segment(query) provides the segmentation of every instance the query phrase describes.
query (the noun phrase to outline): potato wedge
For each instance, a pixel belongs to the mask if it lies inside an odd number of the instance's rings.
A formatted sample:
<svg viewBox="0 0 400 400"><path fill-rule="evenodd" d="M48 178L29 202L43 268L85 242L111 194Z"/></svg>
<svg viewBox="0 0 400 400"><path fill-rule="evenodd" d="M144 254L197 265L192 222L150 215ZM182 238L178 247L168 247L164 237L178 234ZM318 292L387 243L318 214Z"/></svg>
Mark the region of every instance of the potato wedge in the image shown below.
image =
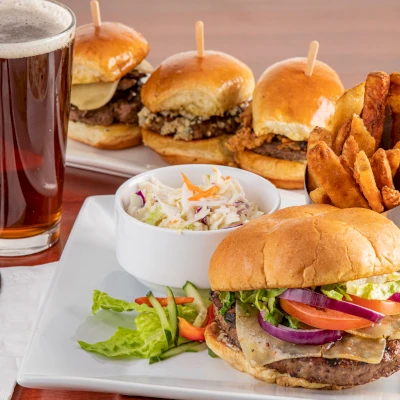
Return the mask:
<svg viewBox="0 0 400 400"><path fill-rule="evenodd" d="M332 147L332 133L327 129L316 126L313 129L310 133L307 146L307 151L311 150L317 143L319 141L323 141L330 147Z"/></svg>
<svg viewBox="0 0 400 400"><path fill-rule="evenodd" d="M318 141L324 141L330 148L332 145L332 133L327 129L316 126L310 133L307 148L307 152L316 145ZM308 167L307 170L307 187L309 191L312 191L320 186L313 172L312 168Z"/></svg>
<svg viewBox="0 0 400 400"><path fill-rule="evenodd" d="M354 87L344 92L344 93L338 100L336 104L334 115L327 125L327 129L329 129L332 133L332 139L334 140L339 130L347 120L355 114L359 115L361 114L364 102L365 87L365 83L363 82Z"/></svg>
<svg viewBox="0 0 400 400"><path fill-rule="evenodd" d="M348 174L352 177L353 177L353 170L350 166L349 160L348 160L346 156L342 155L339 158L341 164Z"/></svg>
<svg viewBox="0 0 400 400"><path fill-rule="evenodd" d="M391 168L385 152L382 148L379 148L372 157L370 161L371 165L375 178L376 183L379 190L382 190L383 187L386 186L392 189L395 189L393 182L393 180Z"/></svg>
<svg viewBox="0 0 400 400"><path fill-rule="evenodd" d="M392 209L397 206L400 205L400 192L397 190L384 186L382 189L382 196L385 207L389 210Z"/></svg>
<svg viewBox="0 0 400 400"><path fill-rule="evenodd" d="M352 176L345 170L341 164L338 156L328 146L325 142L320 141L308 153L308 164L313 170L318 180L327 193L334 205L340 208L360 207L369 208L368 203L362 194L354 181Z"/></svg>
<svg viewBox="0 0 400 400"><path fill-rule="evenodd" d="M309 194L312 201L316 204L332 204L332 203L328 195L323 187L320 187L309 193L311 194Z"/></svg>
<svg viewBox="0 0 400 400"><path fill-rule="evenodd" d="M398 148L393 148L395 149L386 150L386 156L389 162L390 167L391 169L392 177L394 177L400 165L400 149Z"/></svg>
<svg viewBox="0 0 400 400"><path fill-rule="evenodd" d="M368 74L365 85L364 104L361 116L364 122L366 128L371 134L375 140L375 149L378 149L381 143L385 120L385 109L387 104L390 84L390 77L384 72L379 71L377 72L372 72Z"/></svg>
<svg viewBox="0 0 400 400"><path fill-rule="evenodd" d="M359 149L364 151L368 157L372 156L375 150L375 140L365 127L362 119L358 115L354 114L352 120L350 133L354 138L358 145Z"/></svg>
<svg viewBox="0 0 400 400"><path fill-rule="evenodd" d="M377 212L384 212L384 207L382 197L380 192L376 184L375 179L368 157L364 151L360 151L357 155L354 165L354 176L356 180L360 187L363 194L367 200L369 205L371 209Z"/></svg>
<svg viewBox="0 0 400 400"><path fill-rule="evenodd" d="M388 102L391 112L392 119L391 134L391 146L394 147L400 140L400 73L395 72L390 75L390 84Z"/></svg>
<svg viewBox="0 0 400 400"><path fill-rule="evenodd" d="M358 152L360 151L359 146L355 139L353 135L350 135L346 140L343 146L342 155L346 160L349 167L349 168L353 168Z"/></svg>
<svg viewBox="0 0 400 400"><path fill-rule="evenodd" d="M332 148L335 154L339 156L340 155L342 151L343 145L349 135L351 130L352 118L348 118L345 122L341 127L337 133L332 145Z"/></svg>

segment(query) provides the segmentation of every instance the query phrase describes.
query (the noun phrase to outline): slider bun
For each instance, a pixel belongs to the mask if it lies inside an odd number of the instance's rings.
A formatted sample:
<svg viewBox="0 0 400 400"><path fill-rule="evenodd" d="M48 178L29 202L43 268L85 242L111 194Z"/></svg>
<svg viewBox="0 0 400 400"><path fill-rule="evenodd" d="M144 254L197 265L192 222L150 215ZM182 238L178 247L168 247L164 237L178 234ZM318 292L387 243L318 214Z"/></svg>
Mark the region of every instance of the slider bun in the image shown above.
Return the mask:
<svg viewBox="0 0 400 400"><path fill-rule="evenodd" d="M312 76L308 77L304 73L307 62L307 58L291 58L272 65L263 73L256 85L252 101L253 123L254 132L258 136L270 133L280 134L296 141L308 140L309 133L314 126L325 127L335 111L335 105L338 98L342 95L344 88L338 74L328 65L317 60Z"/></svg>
<svg viewBox="0 0 400 400"><path fill-rule="evenodd" d="M221 115L228 110L251 98L254 87L254 76L249 67L235 58L225 53L213 51L206 51L204 57L200 58L195 51L191 51L173 55L165 60L153 73L142 88L141 95L142 102L151 112L156 113L162 111L185 111L198 116L209 117L213 115Z"/></svg>
<svg viewBox="0 0 400 400"><path fill-rule="evenodd" d="M131 28L120 23L112 22L102 22L101 26L97 28L92 24L83 25L77 28L74 47L73 74L72 84L84 84L102 82L114 82L133 69L146 57L149 51L149 45L142 35Z"/></svg>
<svg viewBox="0 0 400 400"><path fill-rule="evenodd" d="M212 350L215 354L228 363L234 368L242 372L247 373L253 377L262 381L270 383L275 383L281 386L292 387L300 387L312 389L341 389L346 387L334 386L322 383L313 383L301 378L292 377L288 374L283 374L266 366L255 366L253 367L245 357L244 353L238 348L228 345L219 339L221 332L216 323L214 322L206 327L205 334L205 338L208 348Z"/></svg>
<svg viewBox="0 0 400 400"><path fill-rule="evenodd" d="M127 124L118 123L108 126L96 125L92 125L70 120L68 130L68 137L75 140L92 146L98 148L112 150L116 150L136 146L142 143L140 126Z"/></svg>
<svg viewBox="0 0 400 400"><path fill-rule="evenodd" d="M303 189L304 185L304 178L306 163L275 158L264 155L261 155L249 150L244 150L246 151L236 153L235 158L238 164L241 168L259 175L262 176L270 181L279 188L288 189Z"/></svg>
<svg viewBox="0 0 400 400"><path fill-rule="evenodd" d="M371 210L359 208L339 209L329 205L308 205L282 209L272 214L263 216L230 233L217 248L212 257L209 268L209 279L213 290L229 291L252 290L267 288L297 288L319 286L390 273L400 270L400 231L395 224L382 215Z"/></svg>
<svg viewBox="0 0 400 400"><path fill-rule="evenodd" d="M188 141L180 140L176 140L169 136L164 136L146 129L142 127L143 143L152 149L158 154L167 162L172 165L185 164L211 164L236 166L232 153L228 149L225 144L231 135L224 135L207 139L194 140Z"/></svg>

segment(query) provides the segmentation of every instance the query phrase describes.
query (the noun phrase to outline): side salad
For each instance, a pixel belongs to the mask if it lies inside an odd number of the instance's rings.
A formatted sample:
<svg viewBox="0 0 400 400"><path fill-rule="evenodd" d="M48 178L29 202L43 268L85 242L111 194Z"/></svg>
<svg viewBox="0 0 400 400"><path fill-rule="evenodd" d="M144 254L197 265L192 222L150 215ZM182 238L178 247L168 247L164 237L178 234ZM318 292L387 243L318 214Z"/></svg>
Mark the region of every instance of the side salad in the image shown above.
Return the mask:
<svg viewBox="0 0 400 400"><path fill-rule="evenodd" d="M154 226L179 230L208 231L236 227L241 225L264 214L255 203L248 200L240 183L229 176L224 177L218 169L214 167L211 174L202 176L203 185L198 186L192 183L184 173L182 173L183 184L181 188L172 188L165 185L153 177L149 181L140 183L137 192L131 194L129 206L126 211L130 215L138 220Z"/></svg>
<svg viewBox="0 0 400 400"><path fill-rule="evenodd" d="M205 301L192 283L188 282L183 287L187 297L175 297L171 289L167 288L166 298L156 298L151 291L144 297L137 298L132 302L116 299L101 291L95 290L93 296L92 312L94 316L100 309L118 312L134 312L138 313L135 319L136 330L119 327L112 337L107 340L91 344L81 341L77 341L82 349L109 357L129 356L149 359L150 364L167 359L184 352L198 352L207 348L204 337L205 327L213 322L214 318L212 305L207 306Z"/></svg>

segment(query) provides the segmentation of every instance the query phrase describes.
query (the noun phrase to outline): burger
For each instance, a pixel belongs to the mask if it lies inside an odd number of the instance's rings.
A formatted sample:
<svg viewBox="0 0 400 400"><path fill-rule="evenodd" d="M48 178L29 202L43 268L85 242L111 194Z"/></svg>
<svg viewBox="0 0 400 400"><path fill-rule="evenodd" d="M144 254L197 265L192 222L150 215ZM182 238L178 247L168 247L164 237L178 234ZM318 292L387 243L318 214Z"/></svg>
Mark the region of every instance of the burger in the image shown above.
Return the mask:
<svg viewBox="0 0 400 400"><path fill-rule="evenodd" d="M214 353L240 371L245 372L260 380L284 386L324 389L342 389L364 384L392 374L400 369L400 273L395 271L400 270L400 231L392 222L376 212L360 208L338 209L329 205L310 205L284 209L270 215L261 217L228 235L217 248L210 262L209 277L212 289L211 296L214 307L215 321L205 329L206 344Z"/></svg>
<svg viewBox="0 0 400 400"><path fill-rule="evenodd" d="M68 136L73 139L102 149L120 149L135 146L141 143L141 131L138 125L138 113L142 107L140 92L144 82L152 70L151 66L145 58L149 51L149 46L144 37L133 29L120 23L110 22L103 22L100 27L96 27L92 24L84 25L77 29L75 41L72 79L70 116Z"/></svg>
<svg viewBox="0 0 400 400"><path fill-rule="evenodd" d="M278 187L288 189L299 189L303 187L306 159L306 149L310 131L316 126L325 127L334 113L336 101L345 90L337 73L325 63L316 60L313 76L306 76L304 72L307 64L307 58L291 58L272 65L263 73L256 85L251 106L241 116L242 125L238 132L228 143L229 149L234 152L237 163L244 169L258 174L268 179Z"/></svg>
<svg viewBox="0 0 400 400"><path fill-rule="evenodd" d="M247 107L254 88L254 76L248 66L231 56L221 52L205 51L203 57L199 57L194 50L174 55L165 60L151 75L142 88L141 97L144 106L139 115L139 123L142 128L144 144L154 150L166 161L171 164L198 163L208 163L224 165L234 165L233 153L225 146L228 138L237 131L240 123L239 116Z"/></svg>

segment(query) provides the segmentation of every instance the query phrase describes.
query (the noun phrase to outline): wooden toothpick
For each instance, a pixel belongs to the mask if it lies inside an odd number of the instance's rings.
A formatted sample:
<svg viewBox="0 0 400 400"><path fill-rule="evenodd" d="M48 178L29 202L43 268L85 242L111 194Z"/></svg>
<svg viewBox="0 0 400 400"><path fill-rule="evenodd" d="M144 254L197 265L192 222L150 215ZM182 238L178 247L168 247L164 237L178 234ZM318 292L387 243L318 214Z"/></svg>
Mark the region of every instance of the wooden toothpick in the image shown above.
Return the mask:
<svg viewBox="0 0 400 400"><path fill-rule="evenodd" d="M313 73L314 68L316 59L317 57L319 46L319 42L314 40L310 44L308 54L308 58L307 65L305 71L305 75L310 77Z"/></svg>
<svg viewBox="0 0 400 400"><path fill-rule="evenodd" d="M197 21L195 27L196 33L196 37L197 53L198 57L204 57L204 25L202 21Z"/></svg>
<svg viewBox="0 0 400 400"><path fill-rule="evenodd" d="M99 4L97 0L91 0L90 4L91 8L92 17L93 25L96 27L100 27L101 25L101 20L100 9Z"/></svg>

